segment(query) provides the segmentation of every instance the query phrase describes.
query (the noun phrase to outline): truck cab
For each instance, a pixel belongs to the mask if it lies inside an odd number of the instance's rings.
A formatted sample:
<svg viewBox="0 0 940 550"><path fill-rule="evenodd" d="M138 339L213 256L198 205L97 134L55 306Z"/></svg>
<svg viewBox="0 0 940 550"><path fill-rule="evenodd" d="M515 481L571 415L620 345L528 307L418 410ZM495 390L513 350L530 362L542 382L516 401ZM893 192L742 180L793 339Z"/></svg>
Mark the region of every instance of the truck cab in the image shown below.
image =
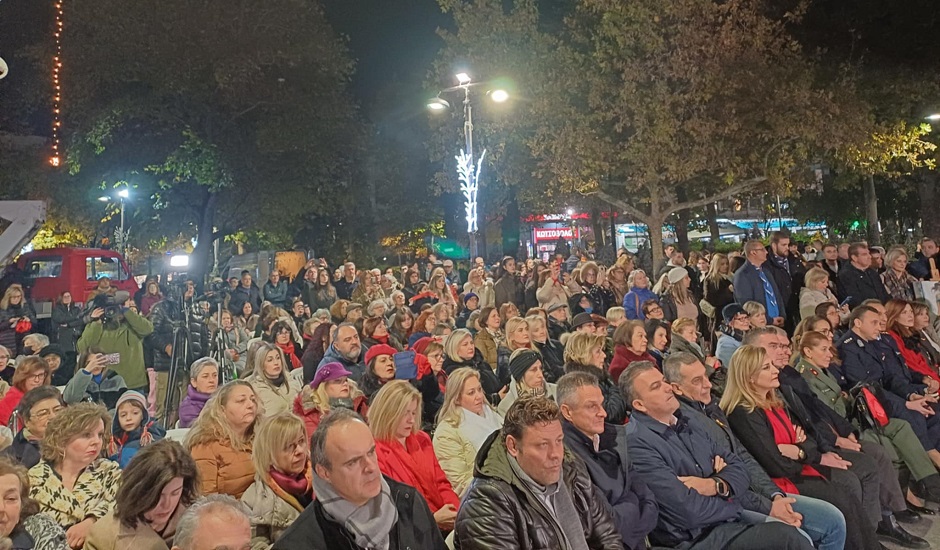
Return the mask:
<svg viewBox="0 0 940 550"><path fill-rule="evenodd" d="M38 318L50 318L56 300L64 292L70 292L75 302L83 304L87 302L92 292L97 288L99 278L110 277L112 287L126 291L133 295L139 288L127 264L118 252L102 249L88 248L60 247L33 251L23 254L17 259L17 264L24 274Z"/></svg>

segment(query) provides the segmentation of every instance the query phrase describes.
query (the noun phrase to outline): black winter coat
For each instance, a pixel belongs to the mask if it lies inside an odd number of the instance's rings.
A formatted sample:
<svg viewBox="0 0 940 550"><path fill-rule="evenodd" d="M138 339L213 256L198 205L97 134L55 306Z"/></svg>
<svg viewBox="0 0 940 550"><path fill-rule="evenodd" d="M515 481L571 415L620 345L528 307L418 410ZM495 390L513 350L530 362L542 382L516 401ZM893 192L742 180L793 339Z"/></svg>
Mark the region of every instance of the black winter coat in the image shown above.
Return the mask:
<svg viewBox="0 0 940 550"><path fill-rule="evenodd" d="M500 383L500 379L490 366L486 363L479 349L475 349L475 353L473 358L469 360L460 362L453 361L450 357L445 354L443 365L444 372L449 375L455 370L462 367L469 367L477 370L480 374L480 380L482 388L487 396L489 402L495 407L501 400L499 393L506 384Z"/></svg>
<svg viewBox="0 0 940 550"><path fill-rule="evenodd" d="M0 309L0 344L6 347L14 358L23 352L22 340L29 333L36 332L37 328L36 325L37 321L35 313L30 305L24 301L21 305L17 306L12 305L6 309ZM15 324L11 326L10 321L14 318L28 318L32 323L32 329L25 333L17 333L15 330Z"/></svg>
<svg viewBox="0 0 940 550"><path fill-rule="evenodd" d="M398 519L390 533L389 550L446 550L446 545L426 502L414 488L385 477L391 491L391 495L398 513ZM273 545L273 550L302 550L313 549L348 550L359 550L353 535L346 530L343 525L327 517L320 501L315 499L300 515Z"/></svg>
<svg viewBox="0 0 940 550"><path fill-rule="evenodd" d="M601 370L596 367L582 364L569 362L565 364L565 373L576 372L586 372L598 376L600 388L604 398L604 408L607 414L606 421L613 424L621 425L625 423L627 418L627 404L617 385L613 381L605 370Z"/></svg>
<svg viewBox="0 0 940 550"><path fill-rule="evenodd" d="M55 342L66 352L76 352L76 344L81 335L84 328L83 311L80 307L73 303L66 306L58 302L53 309L51 316L55 331Z"/></svg>
<svg viewBox="0 0 940 550"><path fill-rule="evenodd" d="M513 549L540 550L562 550L566 548L561 531L552 519L547 516L545 508L515 474L510 464L504 436L497 430L486 440L478 452L474 469L474 478L463 499L457 516L455 528L455 550L490 550ZM619 550L623 549L621 537L605 504L595 491L584 463L567 449L563 461L561 482L565 484L584 530L588 547L603 550Z"/></svg>
<svg viewBox="0 0 940 550"><path fill-rule="evenodd" d="M559 378L565 374L564 365L564 346L557 340L548 337L545 343L534 342L535 346L542 355L542 361L543 373L546 381L552 383L556 383Z"/></svg>
<svg viewBox="0 0 940 550"><path fill-rule="evenodd" d="M846 262L840 270L837 281L837 293L840 300L848 300L849 307L853 309L868 299L877 299L883 303L887 301L890 297L878 273L873 269L861 270L852 265L851 262Z"/></svg>

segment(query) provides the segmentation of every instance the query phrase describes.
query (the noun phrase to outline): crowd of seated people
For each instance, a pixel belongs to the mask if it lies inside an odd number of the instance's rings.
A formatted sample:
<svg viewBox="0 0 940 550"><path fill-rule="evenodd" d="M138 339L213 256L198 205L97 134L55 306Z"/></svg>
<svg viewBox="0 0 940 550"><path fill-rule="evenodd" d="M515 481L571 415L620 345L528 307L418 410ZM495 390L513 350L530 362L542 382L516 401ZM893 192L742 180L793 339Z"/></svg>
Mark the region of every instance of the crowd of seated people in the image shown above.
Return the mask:
<svg viewBox="0 0 940 550"><path fill-rule="evenodd" d="M888 251L892 266L875 266L864 242L844 247L845 257L827 257L840 248L818 245L819 259L792 247L788 235L774 233L767 244L752 240L730 255L698 253L688 261L674 246L656 277L646 276L627 252L605 266L578 252L544 262L506 257L492 269L476 260L466 273L435 258L389 271L361 270L349 261L334 273L324 262L310 262L297 274L273 274L259 289L248 272L231 281L222 313L208 313L203 329L217 334L188 361L177 388L168 388L162 368L174 351L161 331L168 301L194 299L188 285L176 299L154 279L111 320L66 304L53 341L33 331L11 341L0 391L0 492L5 503L0 535L18 549L381 549L752 549L878 550L886 543L928 549L922 533L940 502L940 345L930 304L914 301L909 287L929 273L900 275L901 251ZM29 306L12 288L5 308L26 317ZM180 397L176 411L157 406L169 391Z"/></svg>

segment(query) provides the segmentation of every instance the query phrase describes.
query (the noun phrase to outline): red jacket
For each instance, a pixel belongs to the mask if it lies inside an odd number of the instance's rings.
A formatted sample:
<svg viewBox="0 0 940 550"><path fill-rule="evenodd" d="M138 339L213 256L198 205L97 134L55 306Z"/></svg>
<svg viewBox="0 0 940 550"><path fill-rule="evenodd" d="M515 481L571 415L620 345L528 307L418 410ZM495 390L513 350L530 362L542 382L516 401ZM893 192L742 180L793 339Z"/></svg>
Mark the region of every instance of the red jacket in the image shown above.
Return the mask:
<svg viewBox="0 0 940 550"><path fill-rule="evenodd" d="M888 334L894 339L908 368L918 374L930 377L940 382L940 374L930 366L925 357L920 352L910 349L897 332L891 331Z"/></svg>
<svg viewBox="0 0 940 550"><path fill-rule="evenodd" d="M24 392L15 386L11 386L0 402L0 426L7 426L11 417L22 398L24 394Z"/></svg>
<svg viewBox="0 0 940 550"><path fill-rule="evenodd" d="M312 435L321 421L323 416L322 411L313 402L310 396L311 391L308 385L295 399L293 406L293 412L303 420L309 439ZM368 406L365 396L359 395L353 398L353 410L361 415L365 419L367 418Z"/></svg>
<svg viewBox="0 0 940 550"><path fill-rule="evenodd" d="M437 460L430 437L423 430L406 438L405 448L397 441L384 441L376 440L376 450L379 466L382 473L397 481L415 487L425 499L431 511L435 513L445 505L451 504L459 509L460 501Z"/></svg>
<svg viewBox="0 0 940 550"><path fill-rule="evenodd" d="M620 344L615 347L614 356L610 364L609 373L614 382L617 383L621 374L631 363L641 361L647 361L652 362L654 366L658 363L648 352L644 352L641 356L636 354L624 345Z"/></svg>

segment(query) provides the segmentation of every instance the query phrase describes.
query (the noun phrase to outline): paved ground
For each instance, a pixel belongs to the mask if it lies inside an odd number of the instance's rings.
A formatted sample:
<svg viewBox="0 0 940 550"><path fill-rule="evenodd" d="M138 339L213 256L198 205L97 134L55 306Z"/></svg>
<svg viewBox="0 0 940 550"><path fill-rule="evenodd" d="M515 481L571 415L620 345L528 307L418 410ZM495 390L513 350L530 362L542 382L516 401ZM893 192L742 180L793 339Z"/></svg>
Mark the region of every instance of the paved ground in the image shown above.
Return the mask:
<svg viewBox="0 0 940 550"><path fill-rule="evenodd" d="M904 527L913 534L923 537L930 542L933 549L940 550L940 512L936 516L925 516L923 520L917 524L905 524ZM904 547L885 542L884 545L892 550L896 549L900 550ZM929 505L933 508L937 507Z"/></svg>

